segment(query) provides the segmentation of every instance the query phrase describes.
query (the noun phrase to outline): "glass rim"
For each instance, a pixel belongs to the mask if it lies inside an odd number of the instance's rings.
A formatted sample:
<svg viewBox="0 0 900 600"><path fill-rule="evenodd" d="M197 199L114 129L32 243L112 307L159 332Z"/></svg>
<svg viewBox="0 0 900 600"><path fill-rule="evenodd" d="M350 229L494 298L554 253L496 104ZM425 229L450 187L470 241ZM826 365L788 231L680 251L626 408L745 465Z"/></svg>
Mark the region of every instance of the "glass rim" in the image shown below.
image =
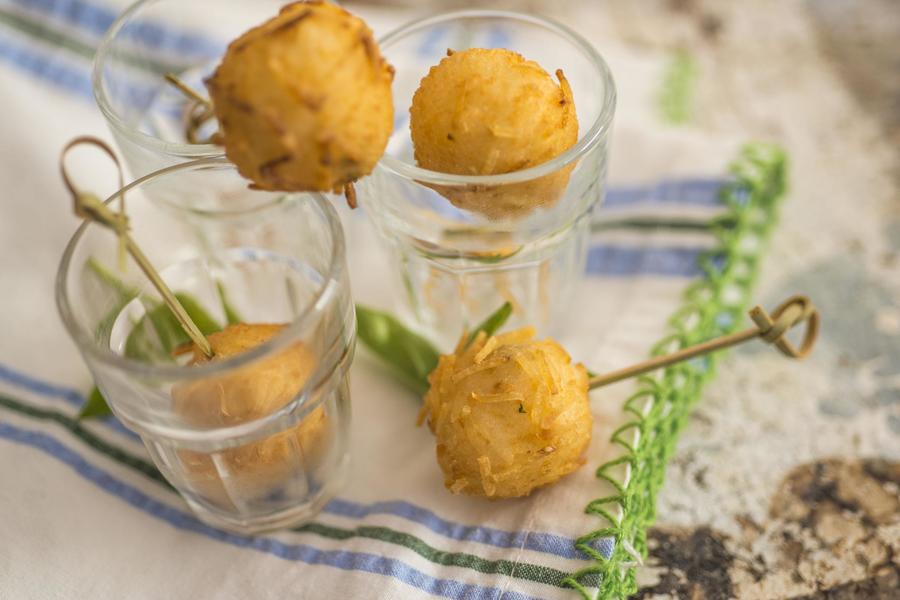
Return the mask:
<svg viewBox="0 0 900 600"><path fill-rule="evenodd" d="M480 185L500 185L524 182L548 175L572 164L598 144L609 128L614 114L617 94L613 77L608 65L599 52L582 36L567 26L552 18L513 11L481 9L470 9L442 13L417 19L404 24L381 37L377 43L382 50L411 33L423 28L452 19L504 18L542 26L567 39L593 64L604 84L604 95L602 107L585 135L563 153L539 165L507 173L488 175L467 175L443 173L422 168L384 153L375 167L384 168L399 176L429 184L457 186Z"/></svg>
<svg viewBox="0 0 900 600"><path fill-rule="evenodd" d="M93 94L98 107L111 126L125 135L138 140L160 152L176 154L180 156L197 158L208 157L216 157L224 155L224 148L213 144L196 144L168 141L141 131L125 123L112 106L103 85L103 67L120 31L142 9L147 5L156 3L161 0L138 0L121 12L103 36L94 55L91 72L92 88Z"/></svg>
<svg viewBox="0 0 900 600"><path fill-rule="evenodd" d="M505 10L470 9L442 13L413 20L387 33L378 40L379 47L386 46L419 29L451 19L462 18L507 18L543 26L564 37L581 51L595 66L605 84L603 106L586 134L567 150L553 159L527 169L493 175L464 175L443 173L422 168L384 153L376 164L400 176L429 183L448 185L500 185L532 180L556 171L572 163L596 145L609 128L615 108L617 94L611 71L602 56L583 36L552 18ZM94 98L101 112L111 125L124 135L138 140L158 151L196 158L225 155L224 147L212 144L195 144L167 141L140 131L126 124L112 107L103 85L103 66L119 32L141 9L160 0L138 0L119 15L104 35L94 56L92 68L92 85Z"/></svg>
<svg viewBox="0 0 900 600"><path fill-rule="evenodd" d="M67 280L75 251L89 227L102 227L87 221L81 223L66 245L57 272L55 283L55 295L57 307L64 325L78 348L102 364L133 375L174 380L195 379L223 374L280 352L297 343L310 326L310 314L335 292L345 268L345 240L339 217L333 205L324 195L317 193L305 193L325 217L331 237L331 257L327 273L323 274L323 281L301 312L280 331L264 343L230 358L188 367L180 365L153 365L125 357L97 343L93 335L76 320L71 305L67 288ZM190 171L206 165L223 165L237 172L233 164L223 157L210 157L179 164L156 171L135 180L114 193L103 202L108 204L116 200L119 196L154 180L178 171ZM316 386L322 377L322 369L327 366L330 374L333 365L319 364L304 385L303 390ZM257 211L261 207L255 207L244 212L236 211L202 211L202 215L230 217L239 216Z"/></svg>

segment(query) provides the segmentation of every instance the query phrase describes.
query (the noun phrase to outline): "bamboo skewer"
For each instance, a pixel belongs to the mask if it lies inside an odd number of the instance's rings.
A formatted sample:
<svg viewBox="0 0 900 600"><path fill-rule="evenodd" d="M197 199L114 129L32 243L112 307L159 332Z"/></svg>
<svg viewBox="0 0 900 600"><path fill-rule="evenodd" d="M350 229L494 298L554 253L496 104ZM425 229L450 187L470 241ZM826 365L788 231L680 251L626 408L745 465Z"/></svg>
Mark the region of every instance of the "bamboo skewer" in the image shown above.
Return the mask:
<svg viewBox="0 0 900 600"><path fill-rule="evenodd" d="M197 104L202 105L207 108L213 108L210 100L202 96L191 88L175 75L171 73L166 73L163 78L169 83L174 86Z"/></svg>
<svg viewBox="0 0 900 600"><path fill-rule="evenodd" d="M758 338L773 345L786 356L799 359L805 358L811 350L817 338L819 327L819 313L809 298L801 295L795 295L784 302L770 315L758 305L749 311L749 315L756 325L743 331L721 337L685 348L673 353L649 359L628 367L593 377L589 381L589 388L593 389L643 374L706 354L747 342ZM788 330L804 322L807 323L805 334L799 349L789 342L784 336Z"/></svg>
<svg viewBox="0 0 900 600"><path fill-rule="evenodd" d="M163 78L189 100L184 116L185 120L185 136L189 143L196 144L215 144L219 142L218 134L214 134L207 139L201 141L198 137L198 133L201 127L216 115L211 101L198 93L186 84L178 77L171 73L166 73Z"/></svg>
<svg viewBox="0 0 900 600"><path fill-rule="evenodd" d="M60 168L63 180L73 198L75 214L113 230L119 238L120 244L132 257L168 306L187 335L209 359L213 356L212 348L205 337L128 232L129 226L127 217L124 211L124 197L120 192L120 212L116 213L93 194L80 191L73 184L65 167L65 159L67 152L78 145L89 144L99 147L111 157L119 169L121 180L121 166L112 149L103 141L89 136L81 136L70 141L63 149L60 158Z"/></svg>

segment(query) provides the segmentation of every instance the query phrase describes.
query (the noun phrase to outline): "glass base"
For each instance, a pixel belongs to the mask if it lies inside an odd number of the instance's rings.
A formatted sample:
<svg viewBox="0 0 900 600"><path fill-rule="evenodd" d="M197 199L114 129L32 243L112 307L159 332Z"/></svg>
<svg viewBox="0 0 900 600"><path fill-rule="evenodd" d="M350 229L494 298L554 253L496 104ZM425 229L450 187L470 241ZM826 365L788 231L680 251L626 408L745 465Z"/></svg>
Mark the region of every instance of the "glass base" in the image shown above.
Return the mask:
<svg viewBox="0 0 900 600"><path fill-rule="evenodd" d="M239 534L249 535L294 528L311 521L337 493L344 486L349 467L349 455L345 455L326 484L319 491L307 501L293 507L268 514L246 519L242 519L231 513L216 510L186 497L184 498L194 515L205 524Z"/></svg>
<svg viewBox="0 0 900 600"><path fill-rule="evenodd" d="M583 217L571 227L550 238L516 248L508 258L499 259L491 257L450 259L434 257L407 239L398 237L387 240L392 257L398 313L407 323L434 341L444 350L453 348L464 330L470 330L508 301L514 310L505 329L529 325L535 327L540 335L560 335L559 329L584 270L589 232L589 218Z"/></svg>

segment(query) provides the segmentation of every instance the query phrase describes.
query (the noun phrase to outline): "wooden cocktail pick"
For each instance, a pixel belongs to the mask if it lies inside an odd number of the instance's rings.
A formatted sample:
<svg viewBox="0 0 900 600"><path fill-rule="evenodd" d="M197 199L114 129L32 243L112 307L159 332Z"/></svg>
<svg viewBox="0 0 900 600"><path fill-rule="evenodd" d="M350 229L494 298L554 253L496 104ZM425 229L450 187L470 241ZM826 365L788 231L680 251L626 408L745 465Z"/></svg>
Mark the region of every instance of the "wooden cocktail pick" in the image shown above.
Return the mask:
<svg viewBox="0 0 900 600"><path fill-rule="evenodd" d="M165 73L164 79L182 93L189 101L185 114L185 136L190 144L220 144L219 134L215 133L207 139L199 139L198 134L201 127L215 116L211 101L196 92L175 75L171 73Z"/></svg>
<svg viewBox="0 0 900 600"><path fill-rule="evenodd" d="M643 374L677 363L755 339L759 339L775 346L783 354L792 358L803 359L809 354L816 341L819 329L819 313L808 296L794 295L778 306L771 316L758 305L748 312L756 326L742 331L688 347L673 353L653 358L619 370L589 378L589 388L593 389ZM803 340L798 350L784 336L788 330L804 322L807 324Z"/></svg>
<svg viewBox="0 0 900 600"><path fill-rule="evenodd" d="M102 140L89 136L82 136L73 139L63 149L60 156L60 169L63 180L74 201L74 211L76 215L111 229L118 237L122 249L131 255L159 293L187 335L209 359L214 355L208 341L163 280L145 255L129 234L129 224L125 209L122 169L118 159L112 149ZM112 158L119 172L119 191L120 211L116 213L92 193L78 190L71 181L65 166L65 157L72 148L84 144L96 146Z"/></svg>

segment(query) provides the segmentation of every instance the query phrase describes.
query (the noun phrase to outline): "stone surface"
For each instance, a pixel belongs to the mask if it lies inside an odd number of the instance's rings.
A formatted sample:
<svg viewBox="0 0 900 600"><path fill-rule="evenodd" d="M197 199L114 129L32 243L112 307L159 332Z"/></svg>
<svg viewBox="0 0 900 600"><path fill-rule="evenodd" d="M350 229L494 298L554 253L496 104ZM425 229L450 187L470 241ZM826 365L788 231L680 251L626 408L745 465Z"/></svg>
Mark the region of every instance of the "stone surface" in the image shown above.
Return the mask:
<svg viewBox="0 0 900 600"><path fill-rule="evenodd" d="M646 581L636 598L699 598L710 600L721 598L895 598L900 580L900 557L897 553L900 528L897 488L900 483L897 472L900 463L880 460L849 460L833 459L804 464L792 469L780 484L772 498L767 517L761 524L741 514L735 517L742 530L739 535L730 535L707 526L687 527L656 526L650 533L650 563L642 575Z"/></svg>
<svg viewBox="0 0 900 600"><path fill-rule="evenodd" d="M686 0L605 3L595 21L602 35L616 36L649 53L687 51L699 67L693 118L684 129L722 137L739 135L780 142L790 154L792 187L757 288L759 301L767 307L796 291L810 295L823 312L823 330L814 357L803 363L789 362L763 346L744 346L721 363L718 376L707 389L679 443L660 497L658 523L651 531L649 564L639 571L640 599L883 599L900 597L900 191L900 158L897 141L900 136L900 5L890 0L801 2L768 0L747 3Z"/></svg>

